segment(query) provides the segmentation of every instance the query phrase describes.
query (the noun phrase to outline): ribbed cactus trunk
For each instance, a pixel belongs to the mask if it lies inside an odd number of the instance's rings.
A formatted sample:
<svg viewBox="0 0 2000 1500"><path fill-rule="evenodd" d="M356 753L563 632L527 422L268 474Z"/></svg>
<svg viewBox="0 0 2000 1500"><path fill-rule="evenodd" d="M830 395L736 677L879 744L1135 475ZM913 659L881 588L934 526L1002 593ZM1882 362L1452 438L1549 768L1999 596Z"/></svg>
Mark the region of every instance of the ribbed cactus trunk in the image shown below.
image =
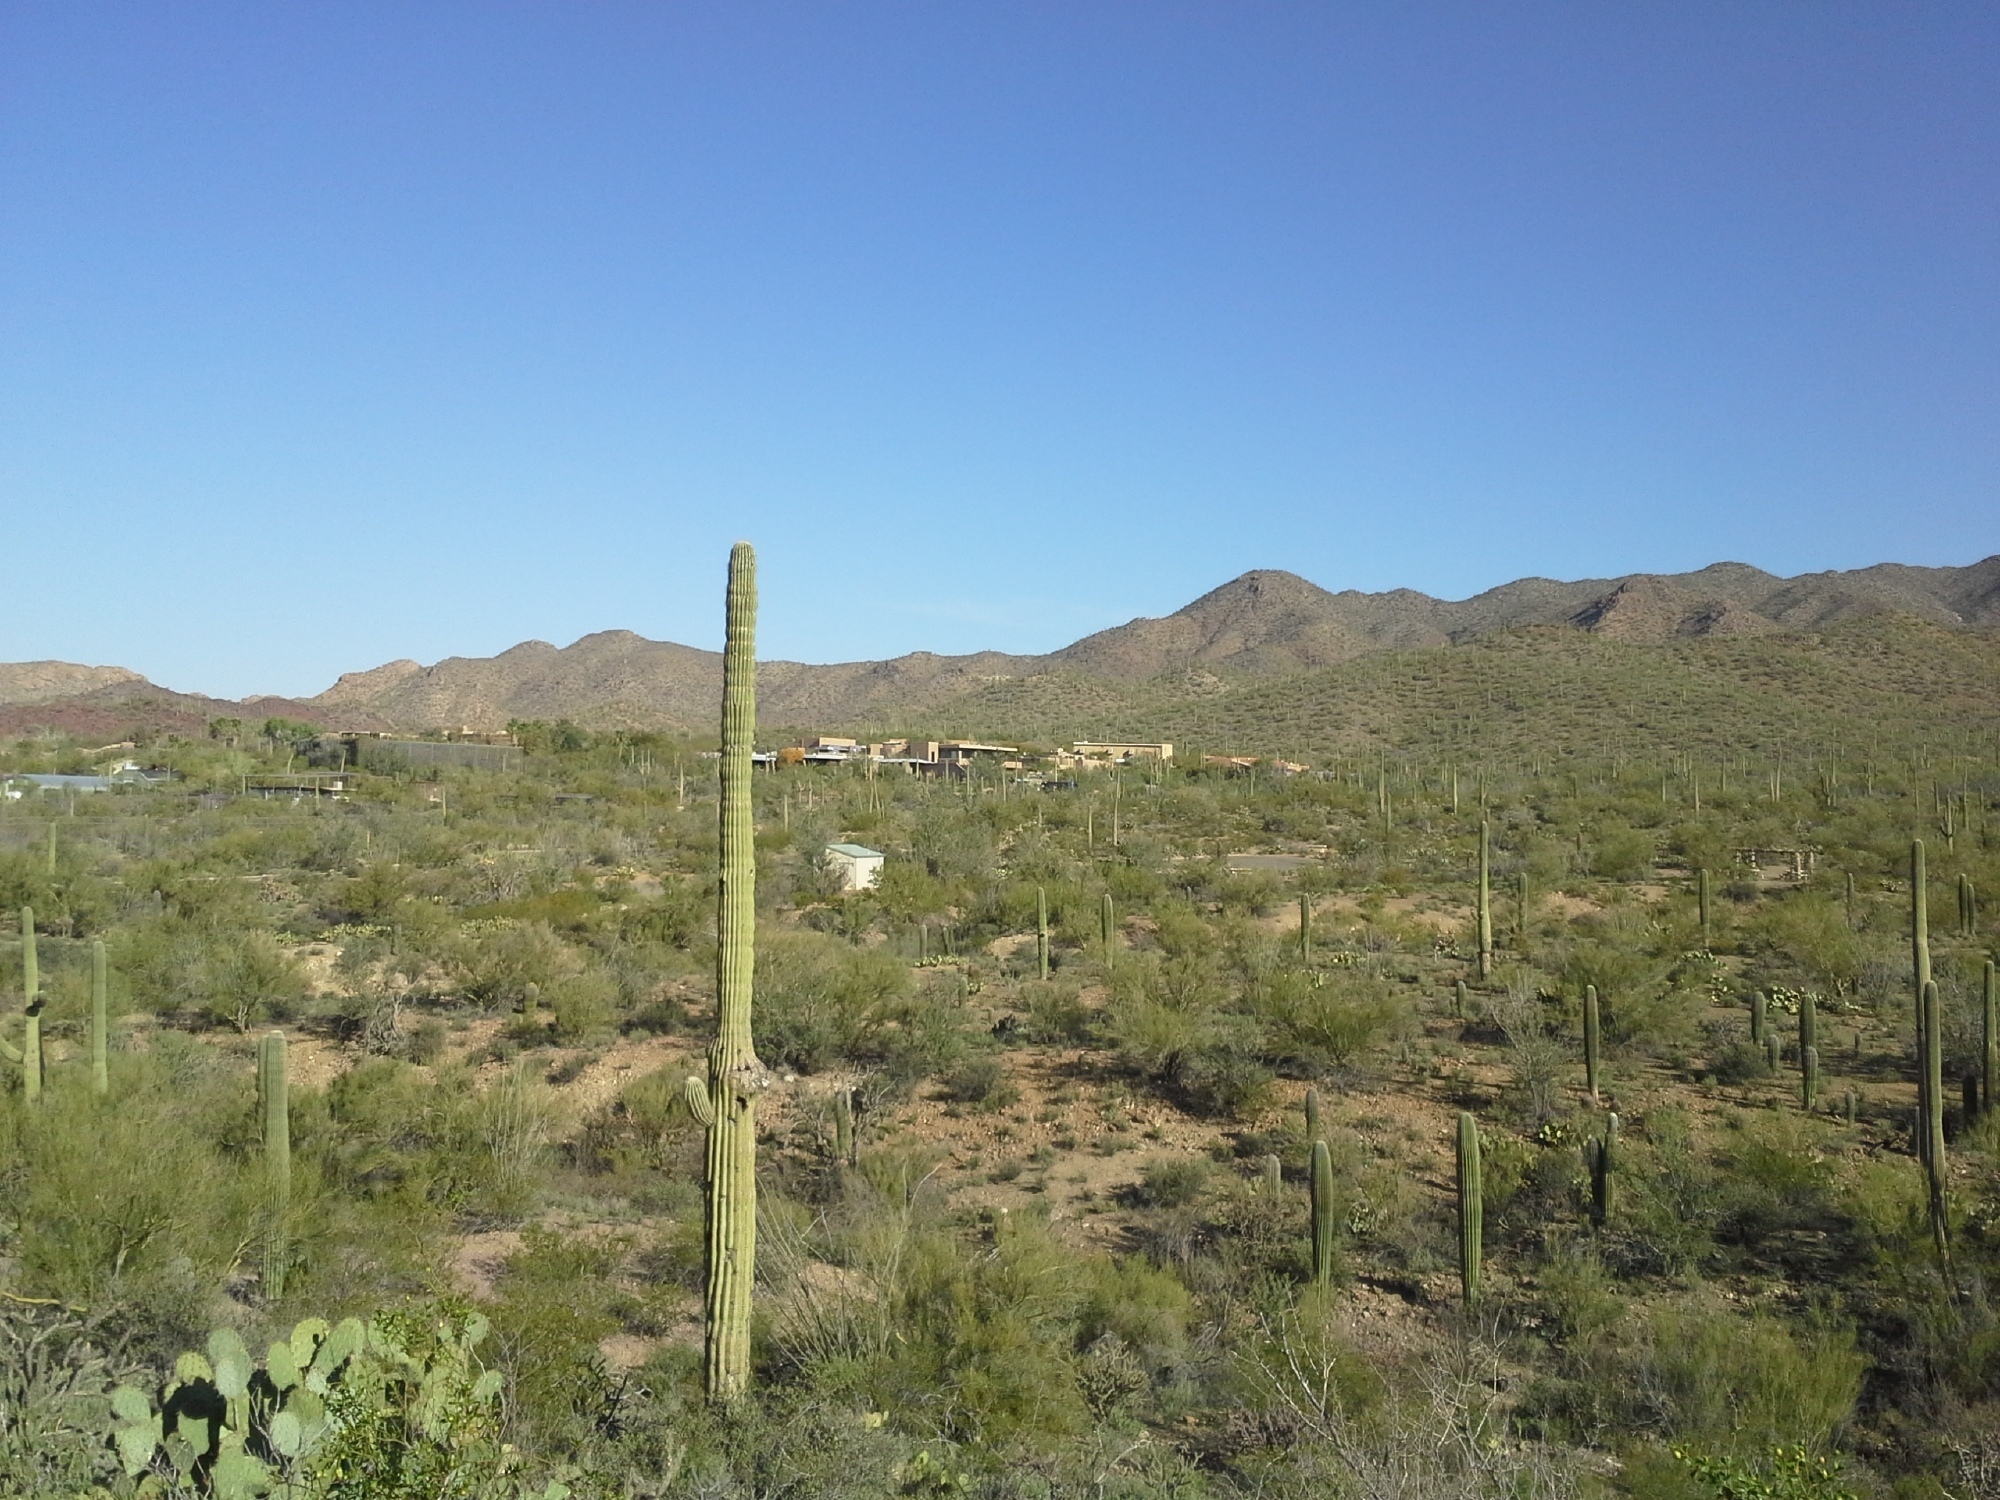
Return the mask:
<svg viewBox="0 0 2000 1500"><path fill-rule="evenodd" d="M853 1089L844 1087L836 1091L834 1098L834 1142L836 1159L841 1165L855 1165L858 1156L855 1133L852 1099Z"/></svg>
<svg viewBox="0 0 2000 1500"><path fill-rule="evenodd" d="M1316 1284L1325 1285L1331 1281L1334 1261L1335 1235L1332 1168L1329 1147L1325 1141L1316 1139L1312 1144L1310 1179L1312 1230L1313 1279Z"/></svg>
<svg viewBox="0 0 2000 1500"><path fill-rule="evenodd" d="M1750 1036L1753 1044L1762 1045L1765 1041L1767 1017L1767 999L1764 992L1757 991L1752 994L1750 1005Z"/></svg>
<svg viewBox="0 0 2000 1500"><path fill-rule="evenodd" d="M707 1126L705 1389L710 1400L730 1404L746 1394L750 1375L750 1329L756 1241L755 1101L770 1080L755 1055L751 1027L755 947L752 755L755 726L755 558L750 545L739 542L732 551L729 572L720 758L720 829L717 968L718 1030L710 1053L705 1097L696 1107Z"/></svg>
<svg viewBox="0 0 2000 1500"><path fill-rule="evenodd" d="M1517 874L1516 891L1517 920L1516 925L1516 948L1523 956L1527 953L1530 925L1530 900L1528 873L1524 870Z"/></svg>
<svg viewBox="0 0 2000 1500"><path fill-rule="evenodd" d="M1490 898L1490 824L1482 820L1480 835L1478 905L1478 973L1482 980L1490 978L1493 965L1493 940Z"/></svg>
<svg viewBox="0 0 2000 1500"><path fill-rule="evenodd" d="M1304 1108L1308 1138L1309 1142L1321 1139L1323 1135L1321 1124L1321 1100L1316 1088L1308 1088L1304 1098Z"/></svg>
<svg viewBox="0 0 2000 1500"><path fill-rule="evenodd" d="M1976 890L1970 875L1961 873L1958 881L1960 916L1960 936L1969 940L1977 936Z"/></svg>
<svg viewBox="0 0 2000 1500"><path fill-rule="evenodd" d="M1912 840L1910 860L1911 902L1910 918L1917 1045L1918 1122L1914 1143L1919 1159L1928 1165L1929 1147L1928 1121L1931 1108L1926 1058L1929 1030L1926 993L1932 979L1928 933L1926 852L1923 840Z"/></svg>
<svg viewBox="0 0 2000 1500"><path fill-rule="evenodd" d="M1926 981L1921 996L1923 1038L1921 1065L1924 1084L1921 1115L1924 1167L1926 1176L1928 1216L1935 1246L1941 1258L1949 1258L1949 1224L1946 1175L1947 1165L1943 1125L1943 1092L1940 1000L1935 982Z"/></svg>
<svg viewBox="0 0 2000 1500"><path fill-rule="evenodd" d="M1037 934L1036 945L1038 978L1048 980L1050 972L1050 942L1045 888L1037 887Z"/></svg>
<svg viewBox="0 0 2000 1500"><path fill-rule="evenodd" d="M1698 919L1702 946L1708 948L1711 938L1711 891L1709 871L1704 867L1697 871L1697 890Z"/></svg>
<svg viewBox="0 0 2000 1500"><path fill-rule="evenodd" d="M1996 976L1995 962L1989 959L1984 963L1982 997L1982 1097L1985 1109L1992 1110L2000 1096L2000 980Z"/></svg>
<svg viewBox="0 0 2000 1500"><path fill-rule="evenodd" d="M1116 929L1114 905L1112 895L1107 891L1101 895L1100 914L1101 940L1107 964L1112 963L1115 950L1115 939Z"/></svg>
<svg viewBox="0 0 2000 1500"><path fill-rule="evenodd" d="M1467 1004L1467 986L1463 979L1455 980L1453 1001L1454 1009L1454 1017L1461 1020L1466 1018L1468 1009Z"/></svg>
<svg viewBox="0 0 2000 1500"><path fill-rule="evenodd" d="M1460 1112L1457 1133L1457 1184L1460 1270L1463 1302L1467 1308L1475 1307L1480 1299L1483 1223L1482 1171L1480 1141L1476 1121L1470 1112Z"/></svg>
<svg viewBox="0 0 2000 1500"><path fill-rule="evenodd" d="M1260 1166L1260 1176L1263 1191L1267 1194L1274 1196L1282 1190L1282 1165L1279 1157L1274 1154L1267 1154L1262 1159Z"/></svg>
<svg viewBox="0 0 2000 1500"><path fill-rule="evenodd" d="M1594 1137L1586 1142L1585 1154L1591 1183L1591 1218L1594 1226L1601 1229L1607 1224L1613 1210L1613 1187L1619 1117L1614 1112L1607 1117L1606 1129L1602 1137Z"/></svg>
<svg viewBox="0 0 2000 1500"><path fill-rule="evenodd" d="M265 1233L263 1283L265 1294L270 1299L282 1298L289 1254L288 1223L291 1172L287 1043L283 1032L272 1031L259 1041L258 1079L266 1169L268 1225Z"/></svg>
<svg viewBox="0 0 2000 1500"><path fill-rule="evenodd" d="M1299 918L1298 935L1300 957L1302 962L1310 962L1312 955L1312 903L1310 893L1301 892L1298 899Z"/></svg>
<svg viewBox="0 0 2000 1500"><path fill-rule="evenodd" d="M1817 1048L1817 1008L1815 998L1808 994L1801 997L1799 1019L1799 1041L1802 1053L1806 1048Z"/></svg>
<svg viewBox="0 0 2000 1500"><path fill-rule="evenodd" d="M1594 1101L1599 1096L1601 1031L1599 999L1595 985L1586 985L1583 1007L1584 1053L1587 1091Z"/></svg>
<svg viewBox="0 0 2000 1500"><path fill-rule="evenodd" d="M1801 1095L1802 1107L1809 1112L1813 1109L1819 1092L1819 1052L1815 1045L1804 1045L1801 1050Z"/></svg>
<svg viewBox="0 0 2000 1500"><path fill-rule="evenodd" d="M108 1065L108 962L103 940L94 940L92 946L92 1000L90 1042L93 1088L100 1097L109 1093Z"/></svg>
<svg viewBox="0 0 2000 1500"><path fill-rule="evenodd" d="M41 1094L43 1081L43 1056L41 1032L41 1020L44 1001L40 993L34 914L32 908L24 905L20 913L23 953L24 1034L22 1048L24 1098L30 1103L38 1102ZM53 825L51 831L51 847L53 851Z"/></svg>

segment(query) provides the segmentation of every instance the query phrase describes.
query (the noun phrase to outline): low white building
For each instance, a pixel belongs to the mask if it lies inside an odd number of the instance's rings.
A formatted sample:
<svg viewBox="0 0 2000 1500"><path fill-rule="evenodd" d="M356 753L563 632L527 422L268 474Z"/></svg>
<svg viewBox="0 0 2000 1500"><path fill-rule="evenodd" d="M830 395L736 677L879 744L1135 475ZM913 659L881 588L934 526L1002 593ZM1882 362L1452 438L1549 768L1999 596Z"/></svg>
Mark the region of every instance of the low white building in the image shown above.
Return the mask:
<svg viewBox="0 0 2000 1500"><path fill-rule="evenodd" d="M882 853L856 844L837 843L827 846L826 854L829 864L840 880L840 888L844 891L859 891L873 888L878 881L886 856Z"/></svg>

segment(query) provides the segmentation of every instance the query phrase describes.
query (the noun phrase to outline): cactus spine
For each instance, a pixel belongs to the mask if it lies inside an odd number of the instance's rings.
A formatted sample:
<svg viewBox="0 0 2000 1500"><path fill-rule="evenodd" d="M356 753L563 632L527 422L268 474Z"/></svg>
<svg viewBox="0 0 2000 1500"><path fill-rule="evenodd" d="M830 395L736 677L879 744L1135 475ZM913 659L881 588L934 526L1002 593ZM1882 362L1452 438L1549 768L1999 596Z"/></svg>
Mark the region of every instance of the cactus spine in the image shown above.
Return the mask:
<svg viewBox="0 0 2000 1500"><path fill-rule="evenodd" d="M1310 894L1302 891L1299 896L1299 949L1302 962L1310 962L1312 957L1312 906Z"/></svg>
<svg viewBox="0 0 2000 1500"><path fill-rule="evenodd" d="M711 1401L731 1403L745 1395L750 1377L750 1328L756 1240L755 1101L770 1079L754 1053L751 1021L755 959L754 852L752 754L755 729L755 556L748 543L737 543L730 556L719 772L718 1029L707 1063L707 1173L705 1331L705 1391Z"/></svg>
<svg viewBox="0 0 2000 1500"><path fill-rule="evenodd" d="M1599 1095L1601 1027L1598 994L1594 985L1585 985L1583 1016L1584 1036L1584 1053L1587 1091L1594 1101Z"/></svg>
<svg viewBox="0 0 2000 1500"><path fill-rule="evenodd" d="M1050 971L1050 942L1045 888L1037 887L1037 976L1043 980L1048 979Z"/></svg>
<svg viewBox="0 0 2000 1500"><path fill-rule="evenodd" d="M1458 1119L1457 1140L1457 1182L1460 1270L1463 1302L1467 1308L1476 1307L1480 1294L1483 1223L1482 1179L1480 1142L1476 1121L1470 1112L1461 1112Z"/></svg>
<svg viewBox="0 0 2000 1500"><path fill-rule="evenodd" d="M1478 975L1483 980L1490 977L1493 965L1493 943L1490 898L1490 823L1482 821L1480 833L1478 903Z"/></svg>
<svg viewBox="0 0 2000 1500"><path fill-rule="evenodd" d="M282 1032L273 1031L260 1040L258 1070L270 1221L264 1248L263 1285L267 1298L282 1298L288 1254L286 1229L291 1172L290 1151L288 1071L286 1040Z"/></svg>
<svg viewBox="0 0 2000 1500"><path fill-rule="evenodd" d="M24 1097L30 1104L39 1101L43 1080L43 1060L41 1030L41 1016L44 1002L40 993L38 960L33 910L30 906L21 907L20 920L23 948L24 1032L22 1051ZM53 852L54 829L51 825L51 848Z"/></svg>
<svg viewBox="0 0 2000 1500"><path fill-rule="evenodd" d="M99 1097L109 1093L108 1065L108 969L106 952L103 940L94 940L92 946L92 1003L90 1041L93 1087Z"/></svg>
<svg viewBox="0 0 2000 1500"><path fill-rule="evenodd" d="M1312 1227L1313 1281L1324 1286L1331 1280L1334 1256L1334 1215L1332 1167L1329 1147L1323 1139L1315 1139L1312 1144L1310 1182Z"/></svg>

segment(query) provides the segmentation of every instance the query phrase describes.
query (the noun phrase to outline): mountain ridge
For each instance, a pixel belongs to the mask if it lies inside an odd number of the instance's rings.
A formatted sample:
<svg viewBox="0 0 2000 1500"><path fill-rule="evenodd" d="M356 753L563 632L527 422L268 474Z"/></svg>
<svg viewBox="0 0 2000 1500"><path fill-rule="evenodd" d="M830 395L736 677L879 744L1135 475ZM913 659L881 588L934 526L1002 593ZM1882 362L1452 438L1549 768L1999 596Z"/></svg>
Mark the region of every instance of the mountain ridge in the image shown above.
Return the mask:
<svg viewBox="0 0 2000 1500"><path fill-rule="evenodd" d="M1134 683L1178 672L1240 682L1313 670L1376 653L1460 644L1515 627L1559 626L1630 643L1801 632L1878 614L1906 615L1949 630L2000 628L2000 553L1962 567L1929 568L1893 563L1783 577L1737 562L1719 562L1692 572L1567 581L1527 576L1454 602L1409 589L1331 592L1285 569L1251 569L1163 617L1139 617L1038 656L987 651L949 657L919 650L887 660L816 664L777 660L759 663L759 713L769 725L826 726L889 722L1012 679L1068 674ZM108 726L124 705L148 703L181 719L231 710L314 719L350 728L493 729L515 719L571 719L597 728L695 729L713 720L721 654L615 629L591 633L565 647L529 639L491 657L450 657L428 666L404 658L348 674L311 699L219 700L169 692L126 670L46 662L0 666L0 732L22 728L37 716Z"/></svg>

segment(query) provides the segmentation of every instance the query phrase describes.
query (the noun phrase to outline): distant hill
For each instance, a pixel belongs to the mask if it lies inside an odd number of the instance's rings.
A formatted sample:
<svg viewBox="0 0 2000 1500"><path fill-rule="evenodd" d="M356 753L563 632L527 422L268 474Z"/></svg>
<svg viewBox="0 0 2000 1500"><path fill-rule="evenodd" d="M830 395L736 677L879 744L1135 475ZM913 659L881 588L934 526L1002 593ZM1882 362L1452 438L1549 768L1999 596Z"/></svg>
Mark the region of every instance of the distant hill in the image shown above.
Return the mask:
<svg viewBox="0 0 2000 1500"><path fill-rule="evenodd" d="M40 703L89 692L102 687L146 683L139 674L120 667L87 666L55 661L0 664L0 706Z"/></svg>
<svg viewBox="0 0 2000 1500"><path fill-rule="evenodd" d="M776 661L760 666L760 717L774 725L846 725L893 722L1011 680L1066 674L1134 685L1174 672L1211 674L1218 685L1318 669L1374 653L1453 644L1528 625L1560 626L1631 643L1809 630L1873 615L1896 613L1951 629L2000 625L2000 555L1968 567L1927 569L1892 564L1785 579L1739 564L1718 564L1694 573L1576 581L1522 579L1463 601L1443 601L1412 590L1333 593L1279 569L1248 572L1162 619L1137 619L1042 656L909 654L889 661L815 665ZM451 658L427 668L405 661L346 677L312 702L335 713L367 712L412 727L498 726L513 718L559 718L601 726L705 727L713 717L720 680L720 655L615 630L587 636L565 649L531 641L492 658Z"/></svg>
<svg viewBox="0 0 2000 1500"><path fill-rule="evenodd" d="M2000 554L1966 567L1924 568L1892 564L1783 578L1737 563L1720 563L1692 573L1571 581L1525 578L1456 602L1408 590L1334 593L1281 569L1248 572L1161 619L1136 619L1045 655L913 653L887 661L815 665L776 661L760 664L760 718L772 726L916 725L938 715L1018 701L1024 709L1081 697L1198 699L1247 690L1259 681L1322 670L1379 654L1458 645L1529 627L1637 645L1794 635L1880 616L1901 617L1952 632L2000 627ZM713 720L720 681L720 654L608 630L563 647L529 640L491 658L449 658L428 667L407 659L348 675L309 700L252 699L240 704L168 692L125 670L46 663L0 666L0 733L40 724L84 733L111 732L123 713L196 726L219 714L297 717L344 728L497 728L514 719L570 719L589 726L705 730Z"/></svg>

